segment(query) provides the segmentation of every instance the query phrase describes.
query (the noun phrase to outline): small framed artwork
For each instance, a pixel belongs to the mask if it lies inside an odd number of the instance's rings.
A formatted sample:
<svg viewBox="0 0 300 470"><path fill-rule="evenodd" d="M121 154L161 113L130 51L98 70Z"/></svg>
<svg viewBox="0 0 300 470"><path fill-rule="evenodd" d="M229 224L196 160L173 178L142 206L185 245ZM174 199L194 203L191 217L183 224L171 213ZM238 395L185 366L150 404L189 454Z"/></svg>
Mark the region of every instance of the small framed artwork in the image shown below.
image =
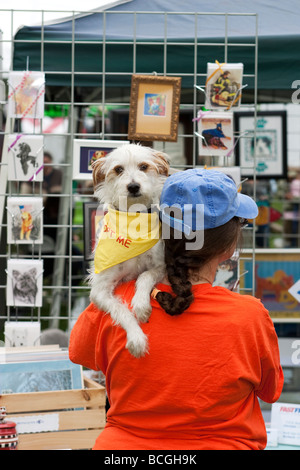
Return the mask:
<svg viewBox="0 0 300 470"><path fill-rule="evenodd" d="M105 215L104 206L96 202L85 202L84 205L84 257L86 261L91 261L93 258L93 253L96 247L96 243L98 238L98 234L101 228L101 221Z"/></svg>
<svg viewBox="0 0 300 470"><path fill-rule="evenodd" d="M19 259L9 259L7 262L7 281L6 302L7 306L22 307L42 307L43 276L43 260Z"/></svg>
<svg viewBox="0 0 300 470"><path fill-rule="evenodd" d="M287 175L287 123L286 111L262 111L257 113L255 118L254 112L235 112L235 130L241 137L238 141L236 148L236 162L241 168L241 175L247 177L252 177L255 170L257 178L285 178Z"/></svg>
<svg viewBox="0 0 300 470"><path fill-rule="evenodd" d="M43 197L7 197L7 244L30 244L34 243L39 244L43 243Z"/></svg>
<svg viewBox="0 0 300 470"><path fill-rule="evenodd" d="M43 180L43 155L44 141L43 136L33 135L12 134L7 137L8 146L7 150L8 154L8 181L26 181L30 182L35 181L39 182Z"/></svg>
<svg viewBox="0 0 300 470"><path fill-rule="evenodd" d="M70 390L83 388L83 383L82 366L73 363L68 359L60 360L38 361L4 363L0 365L0 373L1 377L0 390L0 394L17 393L25 393L47 391Z"/></svg>
<svg viewBox="0 0 300 470"><path fill-rule="evenodd" d="M299 252L288 249L284 250L276 249L257 249L255 253L254 280L255 278L255 297L260 299L265 307L269 312L271 317L274 322L300 322L300 304L297 298L291 293L293 287L299 280L299 268L300 256ZM248 257L244 259L240 258L240 269L246 272L245 276L241 280L241 288L252 288L253 268L253 255L252 250L243 250L243 255Z"/></svg>
<svg viewBox="0 0 300 470"><path fill-rule="evenodd" d="M233 113L228 111L229 112L207 112L202 118L198 120L198 128L199 156L225 156L230 153L234 145L233 128Z"/></svg>
<svg viewBox="0 0 300 470"><path fill-rule="evenodd" d="M8 81L9 88L8 95L8 113L9 117L22 118L42 119L44 116L44 104L45 82L45 76L43 72L24 71L22 72L12 71L9 72Z"/></svg>
<svg viewBox="0 0 300 470"><path fill-rule="evenodd" d="M178 128L180 101L181 85L181 77L160 77L152 75L140 75L132 74L130 106L128 132L128 137L130 140L151 141L165 141L176 142L178 135Z"/></svg>
<svg viewBox="0 0 300 470"><path fill-rule="evenodd" d="M243 71L243 63L227 63L219 64L216 60L216 63L208 63L207 66L206 93L205 107L208 109L227 109L239 107L241 102Z"/></svg>
<svg viewBox="0 0 300 470"><path fill-rule="evenodd" d="M128 141L108 140L75 139L73 142L73 180L92 180L92 163L98 159L104 157L116 148L128 143Z"/></svg>

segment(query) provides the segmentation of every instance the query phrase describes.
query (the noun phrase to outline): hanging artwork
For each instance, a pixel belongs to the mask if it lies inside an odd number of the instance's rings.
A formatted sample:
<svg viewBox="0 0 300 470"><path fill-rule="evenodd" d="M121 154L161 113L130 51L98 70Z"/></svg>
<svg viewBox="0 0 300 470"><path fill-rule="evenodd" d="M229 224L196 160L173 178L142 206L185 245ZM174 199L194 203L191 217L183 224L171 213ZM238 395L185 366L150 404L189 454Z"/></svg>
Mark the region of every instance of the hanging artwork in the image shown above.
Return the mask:
<svg viewBox="0 0 300 470"><path fill-rule="evenodd" d="M199 156L227 156L234 145L233 136L233 114L230 112L206 112L198 121L199 151Z"/></svg>
<svg viewBox="0 0 300 470"><path fill-rule="evenodd" d="M7 306L42 307L43 268L43 260L19 259L10 259L7 263L7 291L6 302Z"/></svg>
<svg viewBox="0 0 300 470"><path fill-rule="evenodd" d="M277 111L260 111L255 114L252 112L236 112L234 115L236 132L246 136L240 140L236 148L237 163L241 168L241 172L244 177L251 177L256 170L256 177L266 179L286 178L287 174L287 116L286 111L279 110Z"/></svg>
<svg viewBox="0 0 300 470"><path fill-rule="evenodd" d="M8 167L8 181L26 181L30 182L35 181L43 181L43 149L44 145L43 140L43 136L33 135L12 134L7 137L8 146L7 150L8 156L7 155Z"/></svg>
<svg viewBox="0 0 300 470"><path fill-rule="evenodd" d="M42 119L44 116L44 104L45 82L45 73L39 72L26 71L20 72L13 71L9 73L8 82L9 87L8 102L8 117Z"/></svg>
<svg viewBox="0 0 300 470"><path fill-rule="evenodd" d="M255 253L255 264L253 264L253 253L249 250L242 250L245 254L244 260L241 257L241 269L247 273L241 281L241 288L246 289L251 288L253 281L253 273L255 277L255 295L262 303L269 313L274 322L284 322L291 323L300 321L300 303L293 293L293 288L299 280L299 270L300 254L291 250L274 250L262 249Z"/></svg>
<svg viewBox="0 0 300 470"><path fill-rule="evenodd" d="M128 140L156 141L165 141L176 142L178 135L178 128L180 101L181 85L181 77L152 76L146 75L137 75L133 74L131 85L130 107L128 131Z"/></svg>
<svg viewBox="0 0 300 470"><path fill-rule="evenodd" d="M129 143L128 141L120 141L83 139L74 139L73 144L73 180L92 180L92 166L93 162L100 158L104 157L118 147L123 145Z"/></svg>
<svg viewBox="0 0 300 470"><path fill-rule="evenodd" d="M243 64L241 63L232 64L228 63L220 64L217 60L215 63L208 63L207 66L206 93L206 98L205 107L208 109L229 109L233 107L238 108L241 102L243 71Z"/></svg>
<svg viewBox="0 0 300 470"><path fill-rule="evenodd" d="M29 244L34 243L39 244L43 243L43 197L7 197L7 244Z"/></svg>

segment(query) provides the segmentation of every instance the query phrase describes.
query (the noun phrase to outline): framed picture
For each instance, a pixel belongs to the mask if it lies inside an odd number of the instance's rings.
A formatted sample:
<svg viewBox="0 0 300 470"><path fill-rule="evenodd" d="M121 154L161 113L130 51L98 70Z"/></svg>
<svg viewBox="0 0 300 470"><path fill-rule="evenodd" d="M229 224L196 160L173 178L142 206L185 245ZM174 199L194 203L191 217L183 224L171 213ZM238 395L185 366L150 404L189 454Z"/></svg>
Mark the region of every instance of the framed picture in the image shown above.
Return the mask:
<svg viewBox="0 0 300 470"><path fill-rule="evenodd" d="M205 109L226 109L235 108L240 107L242 91L243 67L243 63L225 63L221 64L217 63L208 63L207 67L206 92Z"/></svg>
<svg viewBox="0 0 300 470"><path fill-rule="evenodd" d="M300 322L300 304L296 298L289 292L291 288L299 279L299 271L300 253L296 251L291 250L267 249L269 250L257 249L255 253L255 271L254 275L255 283L255 296L260 299L265 307L269 312L271 317L274 322ZM240 258L241 265L240 269L247 272L241 280L241 288L252 288L253 267L252 250L243 250L243 255L247 253L248 260Z"/></svg>
<svg viewBox="0 0 300 470"><path fill-rule="evenodd" d="M109 153L116 148L128 143L128 141L95 140L87 139L75 139L73 142L74 145L73 150L73 180L92 180L92 163L99 158L105 157Z"/></svg>
<svg viewBox="0 0 300 470"><path fill-rule="evenodd" d="M257 178L285 178L287 175L287 123L286 111L263 111L257 112L256 123L255 122L255 117L253 112L235 112L235 130L241 137L238 141L236 148L236 164L240 166L242 176L247 177L252 177L255 170Z"/></svg>
<svg viewBox="0 0 300 470"><path fill-rule="evenodd" d="M128 137L130 140L151 141L167 141L176 142L178 134L178 126L180 102L181 82L181 77L163 77L144 75L138 75L132 74L130 107L128 131Z"/></svg>
<svg viewBox="0 0 300 470"><path fill-rule="evenodd" d="M13 71L9 72L8 81L9 88L8 95L8 117L23 118L42 119L44 116L44 104L45 82L45 76L43 72L24 71L22 72Z"/></svg>
<svg viewBox="0 0 300 470"><path fill-rule="evenodd" d="M73 363L68 359L59 360L38 361L6 363L0 364L0 374L1 378L0 389L0 394L17 393L23 393L47 391L83 389L82 366Z"/></svg>
<svg viewBox="0 0 300 470"><path fill-rule="evenodd" d="M91 261L93 258L93 254L98 237L98 233L101 227L100 223L105 213L102 205L96 202L85 202L84 205L84 259L87 261Z"/></svg>
<svg viewBox="0 0 300 470"><path fill-rule="evenodd" d="M234 145L233 130L233 112L208 112L198 120L198 128L199 156L226 156L230 151Z"/></svg>
<svg viewBox="0 0 300 470"><path fill-rule="evenodd" d="M39 244L43 243L43 197L22 197L7 197L7 244L29 244L34 243Z"/></svg>
<svg viewBox="0 0 300 470"><path fill-rule="evenodd" d="M26 181L30 182L35 181L39 182L43 181L43 156L44 140L43 136L33 135L12 134L7 137L8 146L7 151L8 155L7 159L8 163L8 181Z"/></svg>
<svg viewBox="0 0 300 470"><path fill-rule="evenodd" d="M42 307L43 275L43 260L19 259L9 259L7 262L7 278L6 301L7 306L22 307Z"/></svg>

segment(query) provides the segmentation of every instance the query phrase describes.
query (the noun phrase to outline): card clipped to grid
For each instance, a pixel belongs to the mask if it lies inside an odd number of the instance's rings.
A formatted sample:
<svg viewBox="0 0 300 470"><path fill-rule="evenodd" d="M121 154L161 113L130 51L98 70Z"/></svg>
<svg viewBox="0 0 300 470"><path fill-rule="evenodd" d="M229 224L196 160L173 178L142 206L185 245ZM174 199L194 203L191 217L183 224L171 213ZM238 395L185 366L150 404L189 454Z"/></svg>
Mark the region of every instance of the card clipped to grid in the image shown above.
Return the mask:
<svg viewBox="0 0 300 470"><path fill-rule="evenodd" d="M22 72L13 71L9 72L8 81L9 88L8 95L8 117L22 118L41 119L44 117L44 105L45 83L45 76L43 72L24 71Z"/></svg>
<svg viewBox="0 0 300 470"><path fill-rule="evenodd" d="M214 63L208 63L207 66L206 91L206 98L205 105L206 109L223 109L223 110L240 107L241 102L242 92L243 84L242 86L243 76L243 63L220 63L217 61Z"/></svg>

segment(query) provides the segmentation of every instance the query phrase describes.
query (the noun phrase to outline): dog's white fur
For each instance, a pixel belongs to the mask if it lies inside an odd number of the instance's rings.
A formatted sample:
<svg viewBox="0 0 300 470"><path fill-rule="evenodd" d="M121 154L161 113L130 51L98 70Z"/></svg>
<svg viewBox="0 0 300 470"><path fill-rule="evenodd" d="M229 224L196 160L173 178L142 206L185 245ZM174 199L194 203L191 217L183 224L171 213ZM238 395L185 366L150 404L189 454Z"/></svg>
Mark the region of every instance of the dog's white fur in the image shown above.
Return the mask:
<svg viewBox="0 0 300 470"><path fill-rule="evenodd" d="M127 342L126 347L133 356L140 357L147 353L148 341L138 322L147 322L151 313L150 296L153 287L164 277L165 271L163 246L161 238L152 248L142 254L96 274L92 270L89 279L91 288L90 300L102 310L110 314L115 324L119 325L127 332ZM95 197L102 203L110 205L117 210L125 210L133 212L149 209L154 205L158 206L163 185L169 170L169 160L166 154L155 151L149 147L133 144L127 144L115 149L108 156L98 159L93 166L93 176L95 192ZM136 287L135 294L131 302L132 312L130 312L127 305L114 295L115 288L122 281L126 281L136 279Z"/></svg>

